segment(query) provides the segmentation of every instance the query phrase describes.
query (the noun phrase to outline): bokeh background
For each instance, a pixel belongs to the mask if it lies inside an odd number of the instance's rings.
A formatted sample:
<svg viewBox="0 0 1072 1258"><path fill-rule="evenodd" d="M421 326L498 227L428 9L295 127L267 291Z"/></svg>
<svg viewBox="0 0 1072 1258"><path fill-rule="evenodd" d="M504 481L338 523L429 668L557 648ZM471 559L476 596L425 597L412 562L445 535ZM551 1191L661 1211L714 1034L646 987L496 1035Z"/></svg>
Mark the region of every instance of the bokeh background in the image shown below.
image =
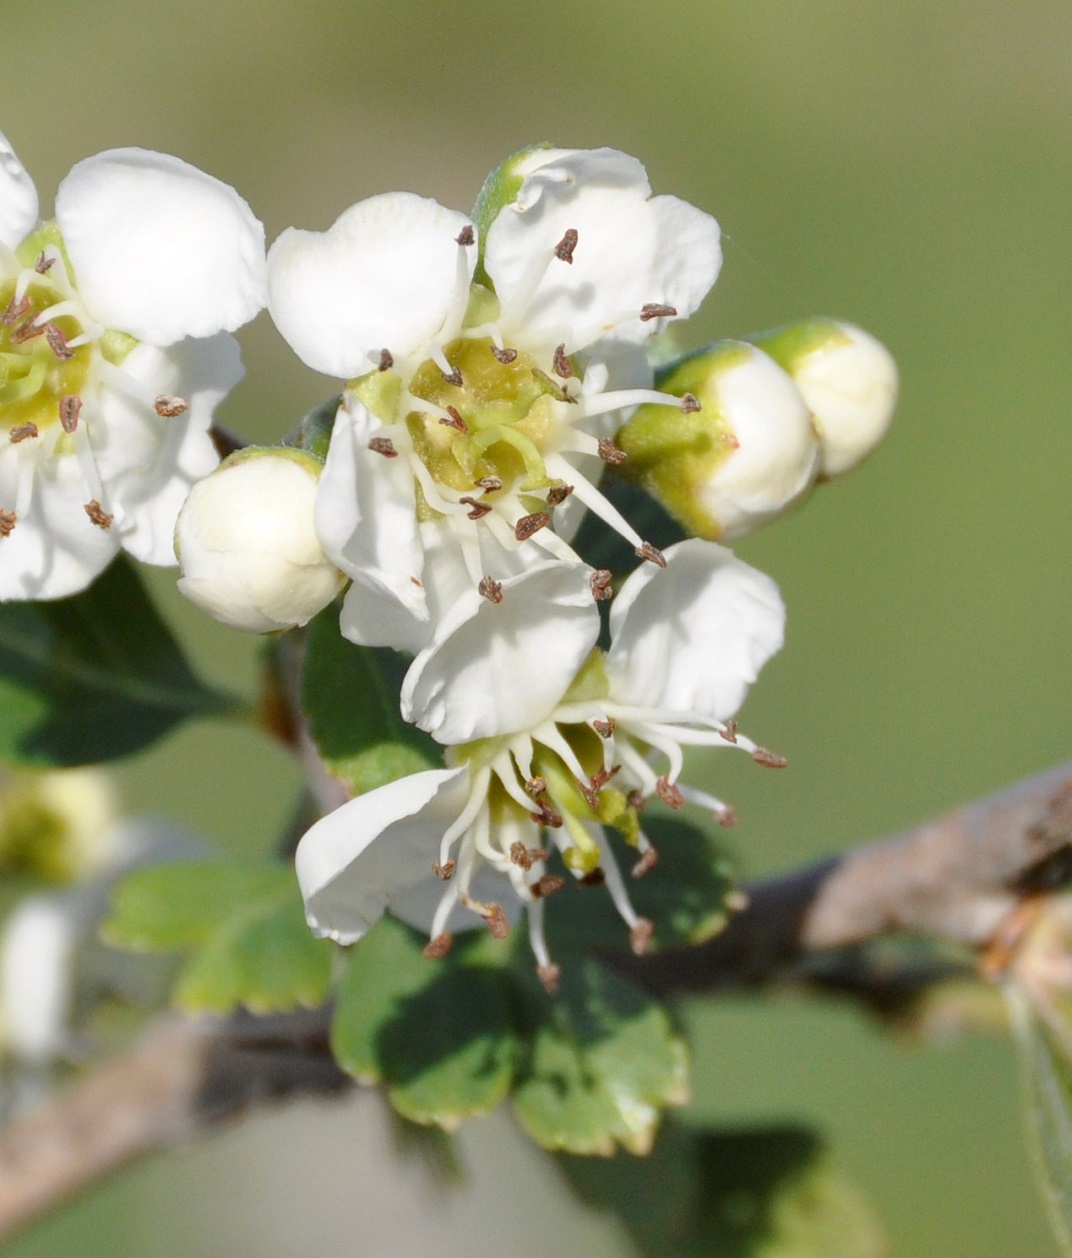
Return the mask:
<svg viewBox="0 0 1072 1258"><path fill-rule="evenodd" d="M743 815L734 839L746 873L773 870L895 829L1067 757L1070 683L1070 277L1072 273L1072 7L1064 0L846 2L842 0L482 0L452 5L423 0L205 0L0 3L0 123L48 198L76 159L128 143L174 152L236 185L275 235L288 225L323 228L356 199L401 187L468 209L485 173L514 148L545 138L564 146L615 145L643 158L655 185L715 213L727 234L723 278L687 332L689 342L758 330L817 312L853 319L882 337L900 361L904 397L892 437L863 471L816 494L805 509L739 548L780 582L790 610L788 646L756 686L741 720L746 731L790 757L790 770L774 775L727 755L714 778ZM409 1255L433 1244L438 1254L628 1253L613 1225L566 1199L551 1173L501 1119L474 1126L462 1139L471 1174L461 1196L442 1193L417 1167L395 1163L382 1115L368 1098L262 1116L199 1148L134 1170L9 1248L15 1258L166 1258L180 1254ZM821 1125L838 1166L880 1214L894 1254L984 1258L1053 1254L1023 1146L1014 1054L1005 1041L964 1038L940 1048L894 1044L852 1011L780 1001L693 1004L697 1113L720 1121L797 1118ZM200 727L183 731L121 771L131 807L171 812L230 846L267 847L287 814L297 778L283 756L253 732ZM263 317L242 335L250 378L227 403L226 419L243 434L273 440L332 387L297 363ZM152 584L203 669L251 690L254 652L183 607L167 573Z"/></svg>

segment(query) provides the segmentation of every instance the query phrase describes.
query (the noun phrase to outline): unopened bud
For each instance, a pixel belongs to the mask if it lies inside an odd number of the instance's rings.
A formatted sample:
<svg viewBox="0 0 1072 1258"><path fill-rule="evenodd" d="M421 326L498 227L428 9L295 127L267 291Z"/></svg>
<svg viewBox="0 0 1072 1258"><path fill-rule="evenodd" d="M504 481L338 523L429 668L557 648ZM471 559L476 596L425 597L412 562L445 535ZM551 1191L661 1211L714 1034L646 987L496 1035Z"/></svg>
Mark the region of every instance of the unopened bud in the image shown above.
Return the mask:
<svg viewBox="0 0 1072 1258"><path fill-rule="evenodd" d="M876 448L889 428L897 402L898 374L893 357L881 343L865 331L853 325L831 319L815 318L750 338L790 374L811 410L821 449L821 479L830 479L854 469Z"/></svg>
<svg viewBox="0 0 1072 1258"><path fill-rule="evenodd" d="M750 343L723 340L671 366L657 381L659 390L678 396L693 394L700 404L699 411L649 404L639 407L614 438L628 457L618 473L642 484L692 534L710 540L729 540L748 534L784 512L807 492L818 474L819 446L806 402L792 380L773 359Z"/></svg>
<svg viewBox="0 0 1072 1258"><path fill-rule="evenodd" d="M345 579L324 554L314 528L314 504L321 463L317 458L297 449L248 447L227 458L213 473L195 485L179 514L174 544L183 574L177 585L183 594L222 623L251 632L277 631L304 624L333 599Z"/></svg>

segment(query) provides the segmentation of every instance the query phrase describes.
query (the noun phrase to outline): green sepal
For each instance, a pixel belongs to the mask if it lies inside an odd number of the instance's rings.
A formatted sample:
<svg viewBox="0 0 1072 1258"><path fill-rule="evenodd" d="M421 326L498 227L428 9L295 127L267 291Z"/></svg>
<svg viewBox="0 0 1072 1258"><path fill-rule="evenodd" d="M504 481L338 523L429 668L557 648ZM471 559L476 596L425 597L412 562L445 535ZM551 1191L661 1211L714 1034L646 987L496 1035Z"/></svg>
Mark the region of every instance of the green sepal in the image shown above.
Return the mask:
<svg viewBox="0 0 1072 1258"><path fill-rule="evenodd" d="M619 1147L643 1155L651 1149L663 1109L688 1100L688 1068L686 1048L661 1005L590 958L576 958L563 967L557 994L549 998L530 977L526 989L531 1041L512 1100L522 1126L537 1143L550 1151L609 1156Z"/></svg>
<svg viewBox="0 0 1072 1258"><path fill-rule="evenodd" d="M511 155L486 177L479 193L471 216L477 232L479 251L478 262L474 278L476 282L485 286L493 291L494 287L484 268L484 247L488 231L501 210L515 201L525 178L518 170L521 161L536 151L552 149L551 142L541 142L526 147Z"/></svg>
<svg viewBox="0 0 1072 1258"><path fill-rule="evenodd" d="M137 871L122 879L114 891L112 912L101 929L106 942L130 950L152 952L187 951L172 994L173 1002L185 1010L224 1014L243 1006L257 1013L284 1012L300 1006L317 1007L326 999L331 974L332 946L326 941L314 939L305 923L301 897L291 867L280 862L263 863L199 862L155 866Z"/></svg>
<svg viewBox="0 0 1072 1258"><path fill-rule="evenodd" d="M33 766L72 766L109 761L147 748L187 718L228 715L241 709L241 701L208 687L193 673L166 624L156 612L132 564L122 555L83 593L57 601L13 602L0 605L0 761Z"/></svg>
<svg viewBox="0 0 1072 1258"><path fill-rule="evenodd" d="M286 436L283 445L306 451L323 462L327 456L336 416L343 399L341 394L337 394L309 411Z"/></svg>
<svg viewBox="0 0 1072 1258"><path fill-rule="evenodd" d="M332 1031L332 1047L339 1066L361 1082L384 1084L394 1109L412 1121L454 1130L468 1117L493 1110L509 1092L519 1048L508 993L509 946L482 933L459 937L447 957L431 960L421 954L427 938L389 916L385 916L353 947L339 988Z"/></svg>
<svg viewBox="0 0 1072 1258"><path fill-rule="evenodd" d="M791 376L795 376L797 370L812 353L851 344L851 338L835 320L824 317L812 317L775 329L750 335L744 339L762 350L777 363Z"/></svg>
<svg viewBox="0 0 1072 1258"><path fill-rule="evenodd" d="M343 784L351 795L358 795L412 773L442 765L441 749L430 737L402 719L399 709L399 695L408 660L389 649L359 647L345 640L338 630L339 607L333 604L317 615L307 628L301 680L302 706L307 718L309 732L328 772Z"/></svg>

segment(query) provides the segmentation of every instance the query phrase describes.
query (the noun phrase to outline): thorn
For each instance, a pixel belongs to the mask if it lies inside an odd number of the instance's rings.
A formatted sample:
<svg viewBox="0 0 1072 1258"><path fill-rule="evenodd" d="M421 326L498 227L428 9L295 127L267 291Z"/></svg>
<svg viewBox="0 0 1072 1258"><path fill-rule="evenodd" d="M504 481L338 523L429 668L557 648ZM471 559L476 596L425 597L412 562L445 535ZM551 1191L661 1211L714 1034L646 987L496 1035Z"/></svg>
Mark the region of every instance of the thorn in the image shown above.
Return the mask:
<svg viewBox="0 0 1072 1258"><path fill-rule="evenodd" d="M515 526L515 537L518 542L526 541L537 532L551 523L551 512L541 511L525 516L518 520Z"/></svg>
<svg viewBox="0 0 1072 1258"><path fill-rule="evenodd" d="M662 551L645 541L642 546L635 549L634 553L640 558L651 562L662 568L666 568L667 562Z"/></svg>
<svg viewBox="0 0 1072 1258"><path fill-rule="evenodd" d="M496 605L501 604L503 600L502 584L486 574L477 585L478 593L492 603ZM480 518L471 512L468 518Z"/></svg>
<svg viewBox="0 0 1072 1258"><path fill-rule="evenodd" d="M16 512L0 509L0 539L6 538L11 534L15 527L18 519Z"/></svg>
<svg viewBox="0 0 1072 1258"><path fill-rule="evenodd" d="M449 932L443 932L429 941L422 950L422 956L427 959L441 959L449 953L453 944L453 935Z"/></svg>
<svg viewBox="0 0 1072 1258"><path fill-rule="evenodd" d="M565 352L565 343L558 345L554 353L553 362L553 369L556 375L563 379L568 379L573 377L575 373L569 358Z"/></svg>
<svg viewBox="0 0 1072 1258"><path fill-rule="evenodd" d="M561 976L561 967L556 964L541 965L536 966L536 973L539 981L549 997L554 997L557 993Z"/></svg>
<svg viewBox="0 0 1072 1258"><path fill-rule="evenodd" d="M378 372L384 372L391 369L394 364L393 356L387 348L383 348L380 353L377 368Z"/></svg>
<svg viewBox="0 0 1072 1258"><path fill-rule="evenodd" d="M654 931L654 925L649 919L640 918L630 932L630 946L633 953L638 956L643 956L648 953L652 936Z"/></svg>
<svg viewBox="0 0 1072 1258"><path fill-rule="evenodd" d="M461 230L459 234L455 239L458 246L467 247L475 244L475 235L472 225L466 224Z"/></svg>
<svg viewBox="0 0 1072 1258"><path fill-rule="evenodd" d="M658 863L658 855L655 847L649 847L634 865L631 871L631 875L635 880L643 877L653 869Z"/></svg>
<svg viewBox="0 0 1072 1258"><path fill-rule="evenodd" d="M84 509L91 522L103 530L109 530L115 516L104 511L98 500L92 499L89 503L85 504Z"/></svg>
<svg viewBox="0 0 1072 1258"><path fill-rule="evenodd" d="M374 436L368 441L368 448L374 452L388 458L393 458L398 457L398 452L390 438Z"/></svg>
<svg viewBox="0 0 1072 1258"><path fill-rule="evenodd" d="M772 768L783 768L787 766L788 762L786 758L775 753L763 747L757 747L752 754L754 761L763 767Z"/></svg>
<svg viewBox="0 0 1072 1258"><path fill-rule="evenodd" d="M154 409L159 416L166 418L173 418L181 415L187 411L189 405L183 398L176 396L161 394L154 399Z"/></svg>
<svg viewBox="0 0 1072 1258"><path fill-rule="evenodd" d="M74 432L78 425L80 413L83 405L81 397L77 395L67 395L60 397L58 404L59 417L63 431L69 434Z"/></svg>
<svg viewBox="0 0 1072 1258"><path fill-rule="evenodd" d="M17 444L27 439L36 438L39 434L39 429L32 421L28 421L11 429L9 433L9 439L12 444Z"/></svg>
<svg viewBox="0 0 1072 1258"><path fill-rule="evenodd" d="M432 864L432 869L435 876L444 881L448 881L453 877L456 867L456 863L453 859L449 859L442 864L435 861Z"/></svg>
<svg viewBox="0 0 1072 1258"><path fill-rule="evenodd" d="M613 591L612 587L613 575L608 569L597 569L592 572L589 579L593 597L597 601L605 601L613 597Z"/></svg>
<svg viewBox="0 0 1072 1258"><path fill-rule="evenodd" d="M559 243L555 246L554 255L557 259L572 265L574 252L578 242L578 232L573 228L567 229Z"/></svg>
<svg viewBox="0 0 1072 1258"><path fill-rule="evenodd" d="M518 350L507 348L500 349L493 345L490 347L493 355L501 364L506 365L514 362L518 355Z"/></svg>
<svg viewBox="0 0 1072 1258"><path fill-rule="evenodd" d="M678 313L677 309L668 305L656 303L647 303L641 308L640 318L642 322L647 322L657 318L667 318L676 316Z"/></svg>
<svg viewBox="0 0 1072 1258"><path fill-rule="evenodd" d="M597 442L599 458L612 465L618 466L627 461L628 455L611 438L600 438Z"/></svg>

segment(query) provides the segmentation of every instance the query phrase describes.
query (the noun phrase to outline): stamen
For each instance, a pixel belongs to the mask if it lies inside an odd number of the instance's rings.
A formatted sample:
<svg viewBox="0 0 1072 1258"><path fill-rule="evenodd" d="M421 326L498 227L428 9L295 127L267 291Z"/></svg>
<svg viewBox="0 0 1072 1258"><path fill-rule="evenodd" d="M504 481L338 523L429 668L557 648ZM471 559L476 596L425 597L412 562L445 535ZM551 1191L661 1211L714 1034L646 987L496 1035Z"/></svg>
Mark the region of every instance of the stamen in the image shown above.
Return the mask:
<svg viewBox="0 0 1072 1258"><path fill-rule="evenodd" d="M554 248L554 257L572 266L574 252L578 242L578 232L572 228L566 230L562 239Z"/></svg>
<svg viewBox="0 0 1072 1258"><path fill-rule="evenodd" d="M576 398L569 392L564 384L560 385L547 373L535 366L532 370L533 377L545 386L548 393L558 401L570 404L576 404Z"/></svg>
<svg viewBox="0 0 1072 1258"><path fill-rule="evenodd" d="M561 977L561 966L553 963L548 965L538 964L536 970L537 977L549 997L553 997L557 995Z"/></svg>
<svg viewBox="0 0 1072 1258"><path fill-rule="evenodd" d="M516 523L514 531L516 540L520 542L526 541L536 533L551 523L551 512L542 511L533 513L520 518Z"/></svg>
<svg viewBox="0 0 1072 1258"><path fill-rule="evenodd" d="M422 957L434 960L444 958L449 952L453 944L453 935L449 932L442 932L429 941L422 950Z"/></svg>
<svg viewBox="0 0 1072 1258"><path fill-rule="evenodd" d="M504 365L508 365L514 362L518 355L518 350L507 348L502 348L492 345L490 349L497 361Z"/></svg>
<svg viewBox="0 0 1072 1258"><path fill-rule="evenodd" d="M687 414L700 412L702 407L698 399L691 393L687 392L681 396L681 411Z"/></svg>
<svg viewBox="0 0 1072 1258"><path fill-rule="evenodd" d="M460 413L455 407L449 405L446 407L447 417L441 417L438 422L442 424L453 428L461 433L468 433L468 427L465 422Z"/></svg>
<svg viewBox="0 0 1072 1258"><path fill-rule="evenodd" d="M544 907L541 901L534 901L529 907L527 915L530 946L537 961L537 974L549 995L553 995L556 989L560 971L559 967L551 962L544 933Z"/></svg>
<svg viewBox="0 0 1072 1258"><path fill-rule="evenodd" d="M0 509L0 539L8 537L13 531L17 522L18 516L15 511Z"/></svg>
<svg viewBox="0 0 1072 1258"><path fill-rule="evenodd" d="M46 340L56 357L61 360L68 360L74 357L74 350L69 347L66 337L58 326L52 323L47 323L43 329Z"/></svg>
<svg viewBox="0 0 1072 1258"><path fill-rule="evenodd" d="M599 457L606 462L614 466L619 466L628 460L628 455L610 438L603 437L598 440L597 445Z"/></svg>
<svg viewBox="0 0 1072 1258"><path fill-rule="evenodd" d="M9 438L12 444L17 444L27 439L35 438L40 434L37 425L32 422L27 422L10 429Z"/></svg>
<svg viewBox="0 0 1072 1258"><path fill-rule="evenodd" d="M458 246L467 247L475 244L475 237L473 227L467 224L462 229L459 234L455 239Z"/></svg>
<svg viewBox="0 0 1072 1258"><path fill-rule="evenodd" d="M566 879L558 875L544 874L534 883L530 885L529 889L534 899L543 899L563 889L566 884Z"/></svg>
<svg viewBox="0 0 1072 1258"><path fill-rule="evenodd" d="M55 256L50 256L44 251L42 251L35 260L34 269L37 274L44 275L49 271L55 262Z"/></svg>
<svg viewBox="0 0 1072 1258"><path fill-rule="evenodd" d="M450 372L442 371L443 382L459 388L463 386L463 378L458 368L453 368Z"/></svg>
<svg viewBox="0 0 1072 1258"><path fill-rule="evenodd" d="M591 723L593 728L603 739L607 739L611 738L616 728L616 722L612 719L603 720L599 719L594 719Z"/></svg>
<svg viewBox="0 0 1072 1258"><path fill-rule="evenodd" d="M509 923L504 910L500 904L490 903L484 906L480 915L484 918L490 932L495 939L505 939L509 932Z"/></svg>
<svg viewBox="0 0 1072 1258"><path fill-rule="evenodd" d="M85 505L84 510L92 523L104 530L110 529L114 519L114 515L105 512L97 499L93 499Z"/></svg>
<svg viewBox="0 0 1072 1258"><path fill-rule="evenodd" d="M685 799L679 787L665 775L656 780L656 791L660 799L670 808L675 811L679 810L685 803Z"/></svg>
<svg viewBox="0 0 1072 1258"><path fill-rule="evenodd" d="M59 399L58 406L60 422L65 433L72 434L77 429L83 404L81 397L77 395L66 395Z"/></svg>
<svg viewBox="0 0 1072 1258"><path fill-rule="evenodd" d="M503 487L503 482L500 477L491 475L481 478L476 483L482 490L484 494L490 494L500 491Z"/></svg>
<svg viewBox="0 0 1072 1258"><path fill-rule="evenodd" d="M565 342L558 345L554 352L553 363L553 369L556 374L565 380L571 378L575 375L572 365L568 356L565 352Z"/></svg>
<svg viewBox="0 0 1072 1258"><path fill-rule="evenodd" d="M658 864L658 855L656 849L649 844L631 870L631 876L635 879L642 878Z"/></svg>
<svg viewBox="0 0 1072 1258"><path fill-rule="evenodd" d="M616 861L601 830L594 835L602 857L601 866L605 875L607 888L615 908L628 927L635 931L645 919L639 918L633 907Z"/></svg>
<svg viewBox="0 0 1072 1258"><path fill-rule="evenodd" d="M752 753L752 757L756 763L763 767L772 768L783 768L787 766L788 762L786 758L775 753L766 748L760 747L756 747Z"/></svg>
<svg viewBox="0 0 1072 1258"><path fill-rule="evenodd" d="M659 318L667 318L677 316L678 312L675 307L668 305L656 303L647 303L643 305L639 316L642 322L647 322Z"/></svg>
<svg viewBox="0 0 1072 1258"><path fill-rule="evenodd" d="M15 324L29 312L31 307L29 301L25 296L18 298L13 295L0 321L7 326Z"/></svg>
<svg viewBox="0 0 1072 1258"><path fill-rule="evenodd" d="M529 848L519 840L512 843L509 850L509 857L512 862L527 871L531 869L535 863L548 859L550 853L544 848Z"/></svg>
<svg viewBox="0 0 1072 1258"><path fill-rule="evenodd" d="M538 823L549 829L560 829L564 823L564 817L551 804L548 800L542 799L537 801L537 810L531 813L532 819Z"/></svg>
<svg viewBox="0 0 1072 1258"><path fill-rule="evenodd" d="M20 345L39 336L45 335L45 328L37 326L31 320L13 328L9 335L9 339L13 344Z"/></svg>
<svg viewBox="0 0 1072 1258"><path fill-rule="evenodd" d="M604 870L601 866L597 867L580 877L577 881L578 886L586 889L603 887L606 883L606 874Z"/></svg>
<svg viewBox="0 0 1072 1258"><path fill-rule="evenodd" d="M160 394L155 398L154 409L158 415L164 418L174 418L180 416L188 410L188 403L180 396Z"/></svg>
<svg viewBox="0 0 1072 1258"><path fill-rule="evenodd" d="M466 516L471 520L478 520L490 513L493 509L490 504L480 502L471 496L466 495L459 498L459 503L471 506Z"/></svg>
<svg viewBox="0 0 1072 1258"><path fill-rule="evenodd" d="M549 506L554 507L562 504L574 491L574 486L570 485L557 485L548 490L547 499Z"/></svg>
<svg viewBox="0 0 1072 1258"><path fill-rule="evenodd" d="M368 448L374 452L388 458L394 458L398 457L398 452L390 438L375 436L368 441Z"/></svg>
<svg viewBox="0 0 1072 1258"><path fill-rule="evenodd" d="M646 806L646 799L642 791L635 787L634 789L629 791L626 798L629 806L639 813L643 811Z"/></svg>
<svg viewBox="0 0 1072 1258"><path fill-rule="evenodd" d="M435 876L443 881L448 881L453 877L456 867L456 863L452 858L442 863L435 861L432 862L432 869Z"/></svg>
<svg viewBox="0 0 1072 1258"><path fill-rule="evenodd" d="M613 591L612 587L613 575L608 569L597 569L592 572L589 579L593 597L597 601L605 601L613 597Z"/></svg>
<svg viewBox="0 0 1072 1258"><path fill-rule="evenodd" d="M490 602L497 605L503 601L502 584L486 574L481 580L477 588L479 594ZM469 518L480 518L471 513Z"/></svg>
<svg viewBox="0 0 1072 1258"><path fill-rule="evenodd" d="M547 788L546 779L541 776L537 776L528 779L524 784L526 792L536 799L545 792Z"/></svg>
<svg viewBox="0 0 1072 1258"><path fill-rule="evenodd" d="M387 348L383 348L380 353L377 366L377 370L382 373L391 369L394 364L394 359L392 354Z"/></svg>
<svg viewBox="0 0 1072 1258"><path fill-rule="evenodd" d="M738 740L737 738L738 726L737 722L735 718L730 718L725 724L724 728L719 731L723 739L732 744L736 744Z"/></svg>
<svg viewBox="0 0 1072 1258"><path fill-rule="evenodd" d="M639 558L649 561L661 568L667 568L667 561L661 550L655 547L648 542L644 542L640 547L636 548L635 553Z"/></svg>
<svg viewBox="0 0 1072 1258"><path fill-rule="evenodd" d="M726 827L734 826L738 820L736 811L720 799L700 789L684 785L679 785L679 789L686 802L693 805L705 808L713 814L719 825Z"/></svg>
<svg viewBox="0 0 1072 1258"><path fill-rule="evenodd" d="M630 946L633 953L638 956L645 956L649 950L651 940L654 930L654 924L648 919L640 918L630 932Z"/></svg>

